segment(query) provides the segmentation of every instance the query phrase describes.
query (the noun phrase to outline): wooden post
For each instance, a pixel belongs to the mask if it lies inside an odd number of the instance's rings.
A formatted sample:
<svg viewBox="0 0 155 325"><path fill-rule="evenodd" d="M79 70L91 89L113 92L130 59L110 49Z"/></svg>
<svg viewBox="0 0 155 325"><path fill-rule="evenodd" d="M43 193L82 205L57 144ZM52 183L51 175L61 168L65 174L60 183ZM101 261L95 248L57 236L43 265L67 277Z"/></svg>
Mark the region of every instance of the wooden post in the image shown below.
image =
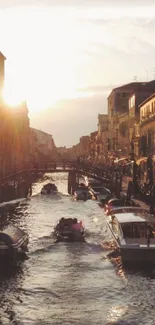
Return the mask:
<svg viewBox="0 0 155 325"><path fill-rule="evenodd" d="M70 171L68 174L68 192L69 194L73 194L77 186L76 177L76 171Z"/></svg>

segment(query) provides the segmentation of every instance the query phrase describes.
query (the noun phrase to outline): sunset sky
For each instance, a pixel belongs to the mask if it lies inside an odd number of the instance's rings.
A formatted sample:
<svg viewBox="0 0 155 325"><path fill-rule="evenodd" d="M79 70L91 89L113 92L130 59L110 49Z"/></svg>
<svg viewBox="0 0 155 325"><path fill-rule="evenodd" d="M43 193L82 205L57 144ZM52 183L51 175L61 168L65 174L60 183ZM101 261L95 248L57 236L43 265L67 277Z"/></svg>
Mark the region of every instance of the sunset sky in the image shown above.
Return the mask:
<svg viewBox="0 0 155 325"><path fill-rule="evenodd" d="M7 58L6 69L5 96L10 103L16 103L23 99L27 99L32 126L52 134L57 146L64 145L70 146L78 142L81 135L89 134L97 128L97 114L107 112L107 97L113 87L125 83L132 82L137 76L137 81L152 80L155 75L155 7L154 0L141 1L137 0L124 1L100 0L66 0L22 1L22 6L18 0L0 0L0 49Z"/></svg>

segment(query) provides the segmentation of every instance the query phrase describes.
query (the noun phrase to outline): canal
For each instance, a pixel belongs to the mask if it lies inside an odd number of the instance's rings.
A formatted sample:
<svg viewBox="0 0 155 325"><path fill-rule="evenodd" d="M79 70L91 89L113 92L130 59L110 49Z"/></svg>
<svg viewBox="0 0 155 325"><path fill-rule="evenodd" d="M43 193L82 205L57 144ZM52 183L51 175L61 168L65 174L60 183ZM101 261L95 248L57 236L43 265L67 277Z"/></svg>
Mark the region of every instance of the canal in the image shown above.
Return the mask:
<svg viewBox="0 0 155 325"><path fill-rule="evenodd" d="M33 186L33 196L18 205L1 209L1 215L27 231L30 237L28 259L22 261L13 267L0 265L0 324L37 325L46 325L50 324L57 325L137 325L141 324L153 325L155 313L154 309L155 293L155 270L124 269L118 260L110 260L107 255L112 244L106 225L104 214L95 201L79 202L74 201L67 193L67 174L47 174L45 178ZM84 221L87 231L86 243L55 243L52 236L53 226L60 217L77 217ZM60 193L57 197L43 196L39 194L42 187L52 176Z"/></svg>

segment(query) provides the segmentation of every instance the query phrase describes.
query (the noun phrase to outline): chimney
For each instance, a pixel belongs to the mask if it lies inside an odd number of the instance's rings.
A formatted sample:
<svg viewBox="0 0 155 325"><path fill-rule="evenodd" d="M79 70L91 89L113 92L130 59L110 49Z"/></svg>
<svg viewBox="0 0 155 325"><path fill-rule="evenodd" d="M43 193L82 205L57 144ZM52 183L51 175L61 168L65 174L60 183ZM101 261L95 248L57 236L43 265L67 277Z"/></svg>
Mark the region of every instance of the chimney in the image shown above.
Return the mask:
<svg viewBox="0 0 155 325"><path fill-rule="evenodd" d="M0 54L0 93L2 93L4 85L5 70L5 64L4 64L6 59L5 57L2 53L1 51Z"/></svg>

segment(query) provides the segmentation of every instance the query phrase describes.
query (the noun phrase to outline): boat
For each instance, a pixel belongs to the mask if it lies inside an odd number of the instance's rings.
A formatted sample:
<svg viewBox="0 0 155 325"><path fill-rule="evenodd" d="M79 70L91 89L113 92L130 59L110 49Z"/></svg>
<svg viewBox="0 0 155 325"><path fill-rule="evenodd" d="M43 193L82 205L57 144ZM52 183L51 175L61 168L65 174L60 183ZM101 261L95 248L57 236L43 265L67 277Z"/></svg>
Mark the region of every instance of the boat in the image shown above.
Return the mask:
<svg viewBox="0 0 155 325"><path fill-rule="evenodd" d="M91 187L100 186L103 184L101 182L93 178L92 178L85 176L84 178L84 182L87 187Z"/></svg>
<svg viewBox="0 0 155 325"><path fill-rule="evenodd" d="M136 207L132 207L128 206L130 207L125 207L114 209L110 215L107 220L107 224L113 237L120 252L123 263L135 264L143 264L146 266L149 264L155 264L155 217L149 213L150 212L146 209Z"/></svg>
<svg viewBox="0 0 155 325"><path fill-rule="evenodd" d="M58 192L57 186L53 183L48 183L44 185L41 191L41 194L57 194Z"/></svg>
<svg viewBox="0 0 155 325"><path fill-rule="evenodd" d="M9 225L6 227L2 229L4 230L0 230L0 257L10 257L15 256L19 253L24 253L27 251L28 239L28 235L24 231L19 228L14 226L15 225Z"/></svg>
<svg viewBox="0 0 155 325"><path fill-rule="evenodd" d="M107 198L107 197L111 197L112 195L111 196L111 191L104 186L99 185L94 187L92 187L94 186L90 187L90 192L94 198L95 199L99 200L103 200Z"/></svg>
<svg viewBox="0 0 155 325"><path fill-rule="evenodd" d="M127 205L126 200L126 199L122 197L123 198L110 198L110 200L104 205L104 209L105 213L107 216L110 215L113 210L118 208L128 206L134 207L138 207L140 206L133 201L135 200L130 200L130 205Z"/></svg>
<svg viewBox="0 0 155 325"><path fill-rule="evenodd" d="M81 200L85 201L92 198L92 196L87 186L81 184L74 192L73 196L75 199L76 200Z"/></svg>
<svg viewBox="0 0 155 325"><path fill-rule="evenodd" d="M82 221L79 221L75 218L61 218L54 229L54 237L55 237L57 241L72 241L70 242L79 241L84 241L85 233L84 225L83 225Z"/></svg>

